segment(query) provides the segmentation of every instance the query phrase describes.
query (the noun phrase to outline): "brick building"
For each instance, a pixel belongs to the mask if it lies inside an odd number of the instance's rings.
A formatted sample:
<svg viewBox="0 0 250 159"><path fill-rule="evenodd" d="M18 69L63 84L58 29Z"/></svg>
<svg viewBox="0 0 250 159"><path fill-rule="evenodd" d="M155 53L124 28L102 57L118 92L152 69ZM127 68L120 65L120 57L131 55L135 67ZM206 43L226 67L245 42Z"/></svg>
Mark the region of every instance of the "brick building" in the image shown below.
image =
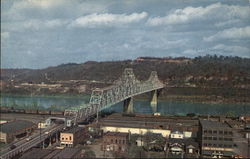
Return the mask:
<svg viewBox="0 0 250 159"><path fill-rule="evenodd" d="M104 134L103 139L102 150L105 151L110 151L124 153L128 151L128 138L129 134L128 133L112 132L106 132L108 133Z"/></svg>
<svg viewBox="0 0 250 159"><path fill-rule="evenodd" d="M64 147L74 147L75 145L84 141L86 137L87 133L85 128L81 127L75 127L60 133L60 145Z"/></svg>

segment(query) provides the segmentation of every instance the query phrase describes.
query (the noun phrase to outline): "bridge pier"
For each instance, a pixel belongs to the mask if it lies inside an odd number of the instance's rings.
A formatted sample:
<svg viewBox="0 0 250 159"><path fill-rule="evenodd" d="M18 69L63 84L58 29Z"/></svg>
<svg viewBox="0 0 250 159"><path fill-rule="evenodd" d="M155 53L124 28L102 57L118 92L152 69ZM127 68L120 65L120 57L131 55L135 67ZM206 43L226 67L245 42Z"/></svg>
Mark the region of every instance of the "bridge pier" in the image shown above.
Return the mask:
<svg viewBox="0 0 250 159"><path fill-rule="evenodd" d="M134 112L133 109L133 97L131 97L129 98L125 100L124 99L123 112L128 113L133 113Z"/></svg>
<svg viewBox="0 0 250 159"><path fill-rule="evenodd" d="M158 90L154 90L150 93L152 93L152 99L151 97L150 105L152 109L153 113L157 112L157 108L158 100L159 91Z"/></svg>

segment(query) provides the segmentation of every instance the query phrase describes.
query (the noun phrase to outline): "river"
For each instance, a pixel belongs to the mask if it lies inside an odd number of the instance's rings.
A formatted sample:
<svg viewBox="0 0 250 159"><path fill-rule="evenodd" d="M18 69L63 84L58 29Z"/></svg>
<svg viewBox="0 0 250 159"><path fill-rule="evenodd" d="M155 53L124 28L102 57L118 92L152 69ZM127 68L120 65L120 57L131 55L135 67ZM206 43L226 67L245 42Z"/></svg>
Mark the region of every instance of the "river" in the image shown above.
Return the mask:
<svg viewBox="0 0 250 159"><path fill-rule="evenodd" d="M163 101L159 101L157 111L165 115L185 115L189 113L192 113L204 115L232 115L236 116L241 115L250 115L250 105L244 104L209 104L199 103L183 102ZM1 95L1 106L6 106L19 108L32 109L40 109L63 110L66 108L73 106L77 106L82 105L88 102L88 97L76 97L54 96L27 96L5 95ZM137 113L145 113L147 114L152 112L149 101L144 101L138 100L134 102L134 111ZM123 110L122 103L119 103L105 110L109 111L122 112Z"/></svg>

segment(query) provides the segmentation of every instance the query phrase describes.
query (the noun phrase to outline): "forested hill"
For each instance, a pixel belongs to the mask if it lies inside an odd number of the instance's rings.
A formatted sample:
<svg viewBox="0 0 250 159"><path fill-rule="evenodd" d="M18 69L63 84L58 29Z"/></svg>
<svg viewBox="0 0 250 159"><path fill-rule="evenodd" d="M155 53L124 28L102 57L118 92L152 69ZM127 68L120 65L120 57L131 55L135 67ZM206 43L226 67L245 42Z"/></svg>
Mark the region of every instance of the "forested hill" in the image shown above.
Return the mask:
<svg viewBox="0 0 250 159"><path fill-rule="evenodd" d="M119 61L97 62L91 61L81 64L70 63L68 64L64 64L54 67L50 67L43 69L34 70L30 69L1 69L1 80L6 82L12 80L16 82L24 82L39 83L41 82L48 83L52 81L73 80L90 80L101 81L110 83L117 79L121 74L125 68L129 67L133 68L137 78L141 80L146 80L149 76L150 72L154 70L158 72L159 78L167 84L174 86L181 86L185 85L192 86L219 87L236 87L249 88L250 82L250 58L215 56L205 56L203 57L197 57L193 59L187 58L164 58L140 57L134 60Z"/></svg>

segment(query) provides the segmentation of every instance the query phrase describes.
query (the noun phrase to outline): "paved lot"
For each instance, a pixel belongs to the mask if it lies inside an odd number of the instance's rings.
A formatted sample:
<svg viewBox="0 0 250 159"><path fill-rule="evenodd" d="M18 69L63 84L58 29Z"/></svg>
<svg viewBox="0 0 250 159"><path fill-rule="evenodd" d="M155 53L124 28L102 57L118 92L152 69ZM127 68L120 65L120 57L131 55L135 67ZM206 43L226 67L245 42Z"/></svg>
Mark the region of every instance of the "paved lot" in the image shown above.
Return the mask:
<svg viewBox="0 0 250 159"><path fill-rule="evenodd" d="M1 118L0 119L3 120L26 120L31 121L37 123L40 121L44 121L49 117L51 116L47 115L43 115L27 114L23 114L19 113L21 114L13 113L2 113L0 114Z"/></svg>

